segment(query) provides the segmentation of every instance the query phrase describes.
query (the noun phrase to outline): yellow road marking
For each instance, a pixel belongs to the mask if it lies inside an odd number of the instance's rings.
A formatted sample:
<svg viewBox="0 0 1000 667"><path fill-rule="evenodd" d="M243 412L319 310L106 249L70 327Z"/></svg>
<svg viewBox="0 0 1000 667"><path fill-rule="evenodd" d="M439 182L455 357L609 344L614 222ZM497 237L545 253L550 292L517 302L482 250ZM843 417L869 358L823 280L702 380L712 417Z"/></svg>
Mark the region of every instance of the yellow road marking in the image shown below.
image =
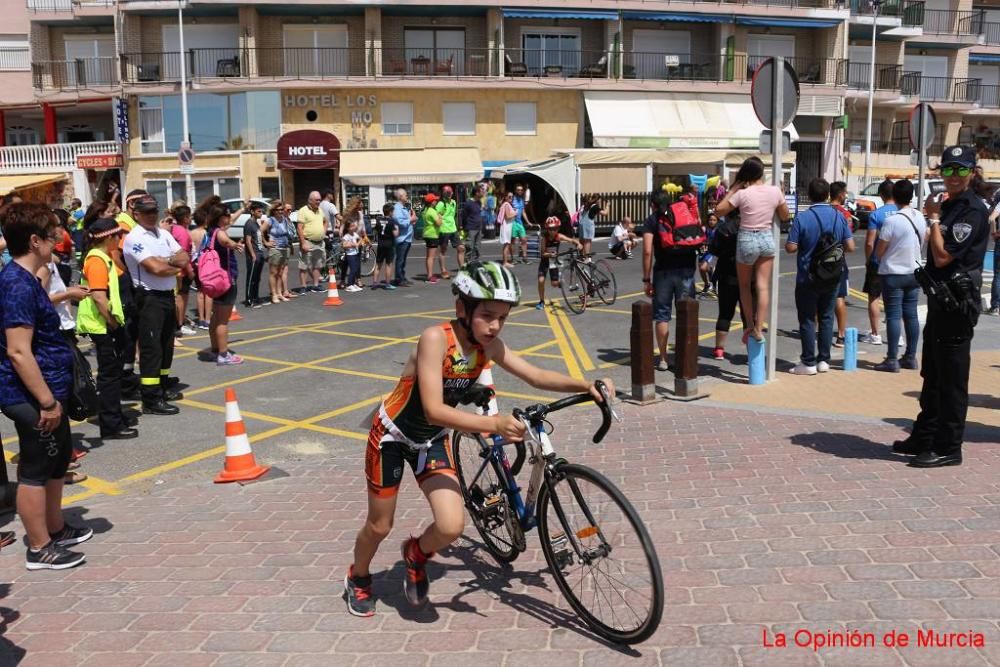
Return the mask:
<svg viewBox="0 0 1000 667"><path fill-rule="evenodd" d="M550 327L557 341L558 345L569 375L576 379L583 379L583 375L570 346L551 308L546 308L544 311Z"/></svg>
<svg viewBox="0 0 1000 667"><path fill-rule="evenodd" d="M520 350L514 350L519 354L523 355L530 354L534 353L551 346L558 344L558 340L554 339L549 341Z"/></svg>
<svg viewBox="0 0 1000 667"><path fill-rule="evenodd" d="M561 360L564 358L561 355L555 354L535 352L531 352L527 353L518 353L522 356L527 356L543 358Z"/></svg>
<svg viewBox="0 0 1000 667"><path fill-rule="evenodd" d="M390 337L373 334L368 334L320 329L295 329L292 333L310 333L334 336L358 338L372 340L389 341L393 343L405 343L416 342L418 336L406 338Z"/></svg>
<svg viewBox="0 0 1000 667"><path fill-rule="evenodd" d="M511 322L508 317L508 322L505 322L505 326L514 326L532 328L548 328L547 326L539 324L516 322ZM438 316L422 315L410 315L410 317L435 320L439 321L442 319ZM513 315L512 311L511 315Z"/></svg>
<svg viewBox="0 0 1000 667"><path fill-rule="evenodd" d="M357 440L366 440L368 435L358 432L321 426L303 421L291 420L248 411L241 410L241 417L249 418L270 423L293 427ZM219 413L225 413L225 407L217 405L186 399L176 402L179 404Z"/></svg>
<svg viewBox="0 0 1000 667"><path fill-rule="evenodd" d="M587 351L582 344L574 327L566 314L561 308L556 308L556 318L561 325L568 339L581 363L583 370L588 371L594 370L595 366Z"/></svg>

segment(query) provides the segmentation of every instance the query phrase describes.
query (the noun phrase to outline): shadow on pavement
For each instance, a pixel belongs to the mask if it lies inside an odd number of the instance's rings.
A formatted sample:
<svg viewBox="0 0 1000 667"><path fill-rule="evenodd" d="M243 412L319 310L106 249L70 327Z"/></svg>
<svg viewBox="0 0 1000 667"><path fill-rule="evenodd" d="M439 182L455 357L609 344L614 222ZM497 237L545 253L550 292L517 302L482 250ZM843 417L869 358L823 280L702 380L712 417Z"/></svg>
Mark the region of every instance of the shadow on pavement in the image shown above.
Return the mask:
<svg viewBox="0 0 1000 667"><path fill-rule="evenodd" d="M5 637L8 625L13 622L19 619L21 615L19 611L2 606L0 606L0 665L17 665L23 660L27 652L24 648L19 647ZM0 600L8 598L10 593L11 584L0 584Z"/></svg>
<svg viewBox="0 0 1000 667"><path fill-rule="evenodd" d="M790 436L791 443L841 458L852 459L867 459L904 462L908 461L908 457L892 453L891 443L877 442L852 434L821 432L797 434Z"/></svg>
<svg viewBox="0 0 1000 667"><path fill-rule="evenodd" d="M986 443L993 444L1000 443L1000 429L995 426L973 421L967 421L964 436L964 443ZM885 418L884 422L903 429L908 432L912 429L913 422L913 418ZM914 410L914 419L917 415L919 407Z"/></svg>

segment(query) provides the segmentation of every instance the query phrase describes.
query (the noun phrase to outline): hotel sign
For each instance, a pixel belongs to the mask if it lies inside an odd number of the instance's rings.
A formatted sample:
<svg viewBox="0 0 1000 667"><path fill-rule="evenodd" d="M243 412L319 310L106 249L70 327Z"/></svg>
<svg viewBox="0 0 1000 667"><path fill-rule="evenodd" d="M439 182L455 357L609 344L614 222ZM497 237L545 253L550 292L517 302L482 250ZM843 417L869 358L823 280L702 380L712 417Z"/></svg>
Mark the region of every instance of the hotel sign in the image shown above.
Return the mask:
<svg viewBox="0 0 1000 667"><path fill-rule="evenodd" d="M298 130L284 133L279 139L277 145L278 169L336 169L339 165L339 154L341 146L339 139L334 135L328 132L317 130Z"/></svg>

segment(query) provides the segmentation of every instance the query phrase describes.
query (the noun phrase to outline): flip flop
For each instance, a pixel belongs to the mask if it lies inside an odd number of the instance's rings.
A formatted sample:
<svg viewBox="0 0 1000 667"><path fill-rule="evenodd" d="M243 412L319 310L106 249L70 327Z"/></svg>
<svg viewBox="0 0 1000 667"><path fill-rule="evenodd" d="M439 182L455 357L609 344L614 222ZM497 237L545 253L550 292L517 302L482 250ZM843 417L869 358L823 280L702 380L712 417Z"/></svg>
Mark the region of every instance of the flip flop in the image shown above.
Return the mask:
<svg viewBox="0 0 1000 667"><path fill-rule="evenodd" d="M16 534L12 531L2 531L0 534L0 548L2 548L14 544L16 540Z"/></svg>
<svg viewBox="0 0 1000 667"><path fill-rule="evenodd" d="M88 476L87 474L75 471L69 471L64 479L64 484L74 484L82 482L87 480Z"/></svg>

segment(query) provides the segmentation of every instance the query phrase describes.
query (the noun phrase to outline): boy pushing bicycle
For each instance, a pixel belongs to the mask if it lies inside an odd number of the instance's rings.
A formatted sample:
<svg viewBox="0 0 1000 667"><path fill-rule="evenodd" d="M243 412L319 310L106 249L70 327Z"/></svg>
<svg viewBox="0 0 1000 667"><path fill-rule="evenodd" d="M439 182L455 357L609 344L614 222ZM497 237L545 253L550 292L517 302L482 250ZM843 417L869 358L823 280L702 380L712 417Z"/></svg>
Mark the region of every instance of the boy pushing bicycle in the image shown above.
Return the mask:
<svg viewBox="0 0 1000 667"><path fill-rule="evenodd" d="M354 561L344 578L348 612L365 617L375 614L375 601L372 595L370 565L379 546L391 531L404 464L410 467L431 508L434 521L420 536L407 538L401 549L406 568L404 593L409 603L416 606L426 603L429 585L425 567L427 560L461 536L464 526L464 505L448 431L489 432L514 440L521 438L526 430L522 422L511 415L479 416L456 408L491 360L535 388L557 392L590 392L598 402L603 400L600 391L590 382L536 367L510 350L498 336L512 307L520 303L521 289L514 274L497 262L473 263L461 267L451 286L456 297L456 319L424 329L404 368L397 386L382 403L373 421L364 458L368 490L368 515L355 541ZM614 395L613 382L604 378L610 395Z"/></svg>

